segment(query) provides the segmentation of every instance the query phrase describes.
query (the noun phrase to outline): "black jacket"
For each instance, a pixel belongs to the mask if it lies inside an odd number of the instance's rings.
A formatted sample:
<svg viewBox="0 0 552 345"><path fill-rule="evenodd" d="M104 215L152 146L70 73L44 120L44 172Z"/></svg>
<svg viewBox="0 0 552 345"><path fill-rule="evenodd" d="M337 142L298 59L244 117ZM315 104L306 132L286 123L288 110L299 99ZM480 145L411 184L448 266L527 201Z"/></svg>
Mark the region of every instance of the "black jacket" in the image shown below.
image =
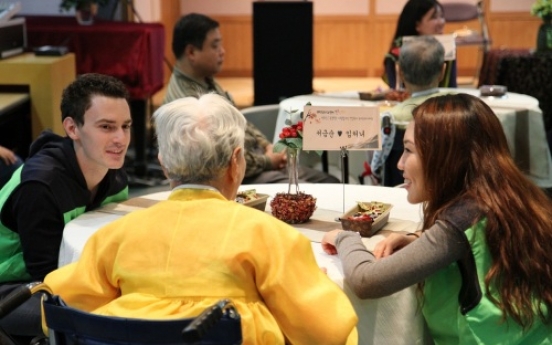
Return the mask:
<svg viewBox="0 0 552 345"><path fill-rule="evenodd" d="M4 187L0 192L0 230L18 232L26 270L33 280L42 280L46 274L57 268L60 245L65 224L79 215L109 202L124 200L128 197L127 176L123 169L110 170L101 182L94 200L90 201L90 194L83 174L78 164L71 139L45 130L31 146L29 157L23 166ZM21 281L29 278L21 276ZM3 243L0 239L0 251ZM0 272L0 282L2 277L3 272Z"/></svg>

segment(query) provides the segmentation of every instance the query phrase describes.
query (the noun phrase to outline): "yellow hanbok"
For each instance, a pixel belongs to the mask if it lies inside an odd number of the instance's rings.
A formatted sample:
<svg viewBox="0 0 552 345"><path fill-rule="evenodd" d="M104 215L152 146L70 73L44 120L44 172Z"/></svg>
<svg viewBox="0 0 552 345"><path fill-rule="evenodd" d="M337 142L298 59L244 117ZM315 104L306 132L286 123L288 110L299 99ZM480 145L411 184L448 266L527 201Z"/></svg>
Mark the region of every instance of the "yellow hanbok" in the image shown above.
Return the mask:
<svg viewBox="0 0 552 345"><path fill-rule="evenodd" d="M267 214L226 199L215 190L180 189L172 192L169 199L147 209L133 212L97 231L88 241L78 262L63 267L49 274L44 281L71 306L87 311L103 315L157 319L192 317L222 298L231 298L241 315L244 344L284 344L285 340L292 344L357 344L356 328L357 318L351 304L343 291L324 274L317 265L308 239L291 227Z"/></svg>

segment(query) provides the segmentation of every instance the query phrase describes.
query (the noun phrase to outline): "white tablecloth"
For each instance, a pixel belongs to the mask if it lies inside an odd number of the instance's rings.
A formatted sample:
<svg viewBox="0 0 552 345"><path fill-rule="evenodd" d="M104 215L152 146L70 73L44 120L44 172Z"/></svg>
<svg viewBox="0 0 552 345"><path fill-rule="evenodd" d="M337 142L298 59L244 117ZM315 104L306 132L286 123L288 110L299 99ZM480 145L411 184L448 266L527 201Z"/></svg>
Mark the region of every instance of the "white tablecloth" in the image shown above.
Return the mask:
<svg viewBox="0 0 552 345"><path fill-rule="evenodd" d="M543 188L552 187L552 159L545 132L542 112L538 106L538 100L531 96L509 92L503 97L481 97L481 99L491 107L501 122L513 157L518 165L526 175L539 186ZM276 125L274 140L278 141L278 135L285 124L286 114L285 110L302 109L308 101L314 106L375 106L379 102L361 101L356 90L315 95L302 95L289 98L280 102L280 109ZM459 93L467 93L479 97L479 90L458 88L456 89L440 89L444 90L452 90Z"/></svg>
<svg viewBox="0 0 552 345"><path fill-rule="evenodd" d="M359 300L344 283L341 264L338 257L325 254L319 242L325 232L309 229L309 223L301 225L297 225L296 229L304 234L311 240L313 252L319 265L326 268L329 277L343 289L350 299L358 315L359 344L407 344L431 344L416 297L416 286L411 287L384 298L369 300ZM335 217L356 205L356 201L378 201L393 204L389 223L383 228L387 230L403 230L412 231L418 226L421 216L420 205L411 205L406 200L406 190L399 188L333 184L301 184L301 190L317 197L317 207L311 223L318 221L325 224L334 221ZM96 230L138 207L126 205L112 205L101 210L86 213L67 224L64 231L59 260L60 267L77 260L86 241ZM287 184L268 184L264 185L245 185L240 189L256 189L258 193L271 195L267 203L266 210L270 210L270 201L275 194L287 190ZM144 196L140 199L165 200L170 192L162 192ZM376 235L364 241L367 247L372 248L384 236ZM340 223L335 222L335 228L340 228Z"/></svg>

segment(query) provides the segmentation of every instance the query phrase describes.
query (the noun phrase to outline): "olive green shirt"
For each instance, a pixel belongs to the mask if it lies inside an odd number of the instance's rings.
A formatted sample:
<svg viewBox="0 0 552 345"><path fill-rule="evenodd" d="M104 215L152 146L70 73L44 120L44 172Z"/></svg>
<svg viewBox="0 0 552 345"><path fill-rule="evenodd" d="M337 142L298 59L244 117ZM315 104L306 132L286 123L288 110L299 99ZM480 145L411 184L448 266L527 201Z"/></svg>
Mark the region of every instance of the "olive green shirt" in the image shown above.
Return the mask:
<svg viewBox="0 0 552 345"><path fill-rule="evenodd" d="M231 103L235 105L233 100L230 94L222 89L222 87L212 78L204 80L197 80L183 73L176 65L173 70L163 102L165 104L180 98L193 96L198 97L203 94L210 93L216 93L228 99ZM270 143L269 141L260 130L248 122L245 132L245 142L244 146L246 165L245 177L251 177L259 174L265 171L273 169L271 159L265 153L266 148Z"/></svg>

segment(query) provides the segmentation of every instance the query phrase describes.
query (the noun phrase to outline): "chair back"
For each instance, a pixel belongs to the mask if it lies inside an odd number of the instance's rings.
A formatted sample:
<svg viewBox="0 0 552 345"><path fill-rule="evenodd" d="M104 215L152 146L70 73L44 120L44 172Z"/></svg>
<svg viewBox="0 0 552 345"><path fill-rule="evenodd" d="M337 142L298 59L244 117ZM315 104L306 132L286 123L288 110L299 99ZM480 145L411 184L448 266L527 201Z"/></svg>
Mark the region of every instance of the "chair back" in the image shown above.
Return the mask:
<svg viewBox="0 0 552 345"><path fill-rule="evenodd" d="M454 2L443 2L442 4L444 8L444 15L446 22L463 22L478 19L479 13L478 6L476 1L472 1L468 2L464 1L458 1Z"/></svg>
<svg viewBox="0 0 552 345"><path fill-rule="evenodd" d="M441 2L444 12L444 17L447 23L465 23L466 25L461 29L454 31L456 47L467 46L478 46L479 48L474 76L471 83L477 84L481 68L486 55L491 49L492 40L489 33L484 9L485 5L483 0L449 0ZM467 25L473 25L473 20L477 20L479 28L474 30Z"/></svg>
<svg viewBox="0 0 552 345"><path fill-rule="evenodd" d="M276 123L278 118L279 106L278 104L272 104L268 105L253 106L240 110L248 122L254 125L267 137L268 141L273 142L275 138Z"/></svg>
<svg viewBox="0 0 552 345"><path fill-rule="evenodd" d="M445 21L451 23L459 23L466 22L467 25L469 21L477 20L479 25L479 29L473 30L467 26L454 32L456 36L456 43L458 46L467 45L481 45L485 53L490 50L491 42L484 10L484 5L483 0L452 0L450 1L444 1L441 3L443 7Z"/></svg>
<svg viewBox="0 0 552 345"><path fill-rule="evenodd" d="M122 344L143 345L174 345L191 344L214 345L235 345L242 344L241 321L240 317L233 307L226 308L220 301L196 318L192 318L168 320L151 320L103 316L85 312L69 307L57 296L44 297L43 305L46 324L49 330L50 345L118 345ZM187 327L199 321L203 324L190 331ZM218 312L220 319L203 322Z"/></svg>

